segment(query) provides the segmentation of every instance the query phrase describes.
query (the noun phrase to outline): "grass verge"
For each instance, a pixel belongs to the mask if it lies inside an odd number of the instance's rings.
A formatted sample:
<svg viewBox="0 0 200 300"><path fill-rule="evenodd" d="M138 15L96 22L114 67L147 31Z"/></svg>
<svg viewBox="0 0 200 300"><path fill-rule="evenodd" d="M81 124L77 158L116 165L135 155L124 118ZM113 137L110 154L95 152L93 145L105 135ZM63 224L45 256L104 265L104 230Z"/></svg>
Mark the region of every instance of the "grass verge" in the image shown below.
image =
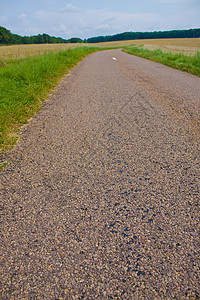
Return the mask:
<svg viewBox="0 0 200 300"><path fill-rule="evenodd" d="M56 87L60 79L66 74L87 55L101 49L92 47L83 47L85 46L73 49L69 49L55 53L51 53L36 57L31 57L19 60L5 61L0 61L0 129L0 152L4 152L12 148L18 138L16 132L18 132L21 125L25 124L33 115L39 111L44 100L48 98L49 93Z"/></svg>
<svg viewBox="0 0 200 300"><path fill-rule="evenodd" d="M160 49L154 50L143 49L141 46L137 47L133 46L128 46L123 49L124 52L144 58L163 64L182 71L186 71L187 72L195 75L200 76L200 55L199 51L196 55L191 56L187 56L183 54L177 54L169 52L164 52Z"/></svg>

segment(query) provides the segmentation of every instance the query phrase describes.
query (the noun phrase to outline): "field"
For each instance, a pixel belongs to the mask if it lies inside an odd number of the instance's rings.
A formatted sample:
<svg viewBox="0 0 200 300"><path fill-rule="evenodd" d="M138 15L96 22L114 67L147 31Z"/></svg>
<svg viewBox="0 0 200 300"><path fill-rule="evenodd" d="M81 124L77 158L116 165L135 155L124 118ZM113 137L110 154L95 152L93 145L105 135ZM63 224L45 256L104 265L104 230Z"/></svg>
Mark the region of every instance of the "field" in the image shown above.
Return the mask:
<svg viewBox="0 0 200 300"><path fill-rule="evenodd" d="M200 38L192 38L188 39L187 38L183 39L162 39L140 40L135 40L123 41L111 42L92 44L84 44L85 45L92 47L108 48L113 47L123 47L131 45L144 45L144 49L145 48L152 50L157 49L161 49L166 52L184 53L184 54L188 55L196 54L200 49ZM52 52L56 52L70 48L75 48L78 46L83 46L83 44L44 44L38 45L20 45L4 46L0 46L0 59L10 60L11 59L20 59L32 56L36 56Z"/></svg>
<svg viewBox="0 0 200 300"><path fill-rule="evenodd" d="M29 57L34 56L36 56L48 53L57 52L71 48L71 49L82 45L84 44L38 44L34 44L32 45L18 45L4 46L0 46L0 59L4 59L8 60L13 59L20 59Z"/></svg>
<svg viewBox="0 0 200 300"><path fill-rule="evenodd" d="M184 38L180 39L157 39L139 40L119 41L94 44L93 45L101 47L123 47L131 45L144 45L144 48L151 50L157 49L161 49L166 52L182 53L186 55L191 55L196 54L199 50L200 52L200 38Z"/></svg>

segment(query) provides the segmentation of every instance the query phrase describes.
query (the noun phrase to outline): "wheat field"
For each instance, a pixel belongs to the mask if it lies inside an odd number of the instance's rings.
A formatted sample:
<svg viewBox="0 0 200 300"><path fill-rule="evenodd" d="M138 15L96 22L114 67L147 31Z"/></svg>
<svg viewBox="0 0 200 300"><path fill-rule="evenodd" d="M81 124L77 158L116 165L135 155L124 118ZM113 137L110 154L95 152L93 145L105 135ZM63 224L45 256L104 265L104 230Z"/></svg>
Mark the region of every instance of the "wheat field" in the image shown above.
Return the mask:
<svg viewBox="0 0 200 300"><path fill-rule="evenodd" d="M187 55L193 55L200 51L200 38L179 38L175 39L150 39L121 41L111 42L100 43L94 44L95 46L104 47L122 47L132 45L144 45L144 49L145 48L152 50L157 49L162 49L163 51L170 52L179 53L183 53Z"/></svg>
<svg viewBox="0 0 200 300"><path fill-rule="evenodd" d="M44 44L18 45L4 46L0 46L0 59L21 59L27 57L40 55L51 52L56 52L70 48L74 48L85 45L90 46L107 48L112 47L122 47L130 45L144 45L144 48L152 49L162 49L163 51L179 53L183 53L187 55L193 55L200 51L200 38L184 38L180 39L159 39L137 40L119 41L98 43L92 44L69 44L71 43L65 44Z"/></svg>
<svg viewBox="0 0 200 300"><path fill-rule="evenodd" d="M73 48L84 45L82 43L78 44L79 43L73 44L68 43L66 44L36 44L20 45L0 46L0 58L5 59L20 59L28 57L41 55L46 53L55 52L71 48Z"/></svg>

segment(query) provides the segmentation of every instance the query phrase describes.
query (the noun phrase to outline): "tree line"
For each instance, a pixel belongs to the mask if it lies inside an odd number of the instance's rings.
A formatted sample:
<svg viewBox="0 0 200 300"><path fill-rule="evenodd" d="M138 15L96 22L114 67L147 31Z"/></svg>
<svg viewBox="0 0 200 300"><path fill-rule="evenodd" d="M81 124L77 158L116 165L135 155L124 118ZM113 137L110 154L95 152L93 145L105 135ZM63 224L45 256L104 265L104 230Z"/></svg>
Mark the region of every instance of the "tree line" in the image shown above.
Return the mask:
<svg viewBox="0 0 200 300"><path fill-rule="evenodd" d="M59 43L95 43L102 42L119 41L126 40L149 39L154 39L177 38L200 38L200 28L195 29L183 30L162 31L146 32L126 32L118 34L112 35L94 37L83 40L79 38L72 38L67 40L59 37L53 37L46 34L40 34L32 36L22 36L15 34L11 33L9 30L4 27L0 26L0 44L36 44Z"/></svg>
<svg viewBox="0 0 200 300"><path fill-rule="evenodd" d="M47 34L40 34L32 36L21 36L16 34L12 34L9 30L1 26L0 27L0 44L38 44L57 43L83 43L83 40L78 38L72 38L67 40L59 37L54 37L50 36Z"/></svg>
<svg viewBox="0 0 200 300"><path fill-rule="evenodd" d="M200 37L200 28L197 29L181 30L164 31L144 32L126 32L114 35L102 36L94 37L84 40L84 42L91 43L105 42L116 41L128 40L147 39L153 39L182 38L196 38Z"/></svg>

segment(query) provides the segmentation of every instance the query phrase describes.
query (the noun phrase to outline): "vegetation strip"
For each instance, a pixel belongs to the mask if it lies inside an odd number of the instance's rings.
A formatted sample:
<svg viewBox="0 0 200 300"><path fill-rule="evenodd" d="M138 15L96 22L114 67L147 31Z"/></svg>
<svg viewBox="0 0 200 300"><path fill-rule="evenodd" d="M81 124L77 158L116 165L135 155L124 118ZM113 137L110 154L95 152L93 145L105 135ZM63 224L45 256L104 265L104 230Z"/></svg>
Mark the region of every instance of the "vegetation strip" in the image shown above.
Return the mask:
<svg viewBox="0 0 200 300"><path fill-rule="evenodd" d="M167 39L171 38L175 39L180 38L196 38L200 37L200 28L189 29L183 30L159 31L149 32L125 32L113 35L101 36L94 37L83 40L79 38L72 38L67 40L60 38L52 37L47 34L40 34L33 36L27 37L29 36L22 36L15 34L11 33L9 30L4 27L0 26L0 44L32 44L67 43L98 43L103 42L120 41L129 40L152 39Z"/></svg>
<svg viewBox="0 0 200 300"><path fill-rule="evenodd" d="M179 54L168 52L163 52L163 51L159 49L153 50L143 49L140 44L140 46L139 47L135 46L129 46L124 48L123 51L130 54L134 55L154 61L171 67L183 71L199 76L200 76L200 54L198 51L196 55L191 56L187 56L183 54Z"/></svg>
<svg viewBox="0 0 200 300"><path fill-rule="evenodd" d="M20 126L26 123L35 113L39 111L44 100L48 98L49 93L56 87L60 79L66 74L86 56L91 53L101 49L98 48L85 46L73 49L69 49L55 53L51 53L36 57L31 57L19 60L5 61L1 61L0 68L0 88L1 92L0 97L0 152L4 152L12 148L18 138L16 134L19 130Z"/></svg>

